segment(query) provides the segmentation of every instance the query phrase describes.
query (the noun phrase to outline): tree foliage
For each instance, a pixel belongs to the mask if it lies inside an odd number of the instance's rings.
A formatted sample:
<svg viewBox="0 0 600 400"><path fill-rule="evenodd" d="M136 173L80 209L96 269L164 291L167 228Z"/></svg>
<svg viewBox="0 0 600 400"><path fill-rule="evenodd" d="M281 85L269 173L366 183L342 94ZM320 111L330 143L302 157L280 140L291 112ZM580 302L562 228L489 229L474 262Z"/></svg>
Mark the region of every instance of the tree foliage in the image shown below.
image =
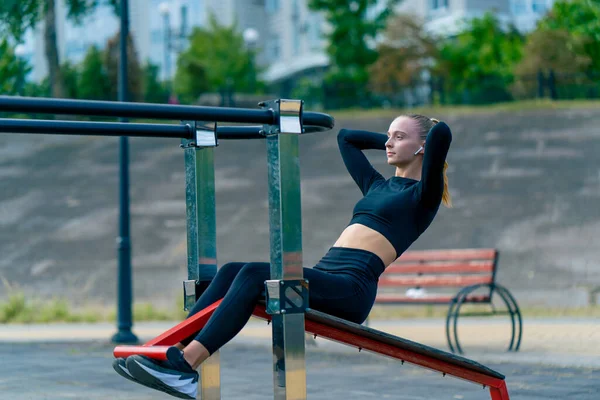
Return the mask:
<svg viewBox="0 0 600 400"><path fill-rule="evenodd" d="M7 40L5 39L0 41L0 94L9 95L19 94L20 86L24 84L26 75L31 69L25 62L17 57Z"/></svg>
<svg viewBox="0 0 600 400"><path fill-rule="evenodd" d="M355 103L357 95L364 95L364 90L369 80L369 72L368 67L376 61L378 54L374 44L380 32L384 31L387 18L391 15L394 6L400 0L387 0L383 3L378 0L353 0L349 2L345 0L309 0L309 7L315 11L323 12L327 21L331 25L331 30L327 35L328 42L327 51L330 57L331 67L327 78L328 84L332 86L332 91L342 94L347 91L354 94L350 97Z"/></svg>
<svg viewBox="0 0 600 400"><path fill-rule="evenodd" d="M200 94L209 91L220 91L227 87L233 86L236 92L255 92L263 87L257 78L259 71L254 61L255 55L254 51L247 49L242 36L235 25L228 26L220 25L214 16L210 16L208 27L195 28L190 37L190 44L187 50L182 53L178 59L174 87L175 91L184 102L195 102Z"/></svg>
<svg viewBox="0 0 600 400"><path fill-rule="evenodd" d="M107 69L104 60L104 55L102 51L95 46L91 46L88 50L85 57L80 66L80 72L77 80L78 92L78 98L93 100L109 100L113 99L112 85L108 75Z"/></svg>
<svg viewBox="0 0 600 400"><path fill-rule="evenodd" d="M127 81L128 89L128 97L127 101L141 101L143 98L143 78L142 69L139 63L137 53L133 39L130 33L127 39L127 73L128 77ZM118 97L118 90L119 84L118 80L119 72L120 48L120 32L117 32L113 37L108 40L104 54L104 63L111 91L110 98L116 100Z"/></svg>
<svg viewBox="0 0 600 400"><path fill-rule="evenodd" d="M524 38L513 26L503 27L495 14L487 13L481 18L472 19L464 30L454 38L445 40L440 47L439 56L435 70L437 74L443 76L446 82L446 88L450 93L463 98L450 101L476 103L509 100L510 96L508 89L514 78L513 72L515 65L521 60Z"/></svg>
<svg viewBox="0 0 600 400"><path fill-rule="evenodd" d="M600 72L600 0L578 0L564 1L556 1L547 16L538 23L538 29L544 32L557 31L569 32L569 37L567 43L569 47L569 53L574 53L583 59L588 59L592 62L586 65L586 71Z"/></svg>
<svg viewBox="0 0 600 400"><path fill-rule="evenodd" d="M390 95L396 95L404 88L412 87L419 81L422 73L429 68L430 61L437 56L436 40L424 30L421 21L410 15L401 14L393 17L388 22L383 41L378 45L377 49L379 56L377 60L370 68L370 80L371 88L379 93Z"/></svg>
<svg viewBox="0 0 600 400"><path fill-rule="evenodd" d="M35 29L38 24L43 21L45 26L44 39L45 53L49 69L49 79L52 95L56 97L62 97L66 95L65 78L61 69L56 38L55 0L1 0L0 5L0 35L12 37L15 42L21 42L27 29ZM117 9L120 0L65 0L67 11L67 18L76 23L81 23L84 17L90 14L99 4L108 4Z"/></svg>

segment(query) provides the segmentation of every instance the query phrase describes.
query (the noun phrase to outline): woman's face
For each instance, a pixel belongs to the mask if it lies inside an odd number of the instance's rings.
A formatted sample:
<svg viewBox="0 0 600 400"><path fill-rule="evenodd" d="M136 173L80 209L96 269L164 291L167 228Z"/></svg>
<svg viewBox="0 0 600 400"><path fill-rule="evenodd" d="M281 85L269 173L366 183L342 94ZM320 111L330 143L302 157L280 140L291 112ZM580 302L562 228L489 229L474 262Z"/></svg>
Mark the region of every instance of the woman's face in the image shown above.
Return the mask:
<svg viewBox="0 0 600 400"><path fill-rule="evenodd" d="M418 133L418 126L416 121L407 117L397 117L391 124L388 131L388 139L386 143L386 149L387 161L389 165L401 167L408 165L416 159L414 153L418 151L421 146L424 146L424 142L420 137Z"/></svg>

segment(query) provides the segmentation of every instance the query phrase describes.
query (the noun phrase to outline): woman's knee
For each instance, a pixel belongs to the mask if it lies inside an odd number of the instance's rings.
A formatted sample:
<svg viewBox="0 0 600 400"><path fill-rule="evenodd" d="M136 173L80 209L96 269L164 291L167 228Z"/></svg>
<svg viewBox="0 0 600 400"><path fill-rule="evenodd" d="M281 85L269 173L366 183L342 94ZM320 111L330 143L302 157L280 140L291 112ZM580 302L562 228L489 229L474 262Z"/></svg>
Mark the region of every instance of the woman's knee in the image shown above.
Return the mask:
<svg viewBox="0 0 600 400"><path fill-rule="evenodd" d="M231 262L223 265L218 269L217 274L214 278L223 278L227 277L231 279L237 275L246 264L247 263L241 262Z"/></svg>
<svg viewBox="0 0 600 400"><path fill-rule="evenodd" d="M252 262L244 265L240 271L238 275L242 279L247 282L249 281L258 286L264 287L264 281L270 279L270 267L269 263L259 262Z"/></svg>

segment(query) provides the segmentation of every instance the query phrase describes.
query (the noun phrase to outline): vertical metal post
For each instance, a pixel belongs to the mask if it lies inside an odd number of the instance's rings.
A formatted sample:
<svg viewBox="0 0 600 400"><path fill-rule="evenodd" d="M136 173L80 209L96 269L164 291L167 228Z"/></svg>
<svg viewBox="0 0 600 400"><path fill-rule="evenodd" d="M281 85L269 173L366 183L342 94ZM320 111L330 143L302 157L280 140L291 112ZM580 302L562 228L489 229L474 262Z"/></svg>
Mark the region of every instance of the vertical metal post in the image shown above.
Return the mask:
<svg viewBox="0 0 600 400"><path fill-rule="evenodd" d="M186 177L186 199L188 266L188 279L184 284L184 297L185 309L189 310L194 304L199 294L198 290L204 282L208 282L213 279L217 269L216 244L216 218L215 195L214 153L213 147L198 147L197 141L183 140ZM199 398L207 400L220 400L220 356L218 350L207 360L201 364L199 387L198 394ZM192 122L188 122L195 131L216 132L214 127L205 129Z"/></svg>
<svg viewBox="0 0 600 400"><path fill-rule="evenodd" d="M267 284L267 296L268 308L280 308L272 314L274 393L275 399L306 399L306 391L304 312L301 308L306 305L308 296L306 284L303 300L293 282L303 281L299 154L298 145L298 135L301 131L301 102L279 100L271 105L276 111L280 120L280 125L267 138L269 198L271 279ZM275 302L268 298L273 292L269 286L272 281L282 289ZM285 115L285 109L291 109L291 119Z"/></svg>
<svg viewBox="0 0 600 400"><path fill-rule="evenodd" d="M118 246L118 294L117 324L118 330L113 336L112 341L118 343L134 343L139 340L132 332L132 277L131 254L129 196L129 182L128 137L121 136L119 143L120 189L119 236L117 240ZM121 0L120 56L119 61L119 101L126 102L128 98L127 90L128 86L127 68L128 64L127 57L127 45L129 33L129 23L128 0ZM124 118L120 121L127 122Z"/></svg>

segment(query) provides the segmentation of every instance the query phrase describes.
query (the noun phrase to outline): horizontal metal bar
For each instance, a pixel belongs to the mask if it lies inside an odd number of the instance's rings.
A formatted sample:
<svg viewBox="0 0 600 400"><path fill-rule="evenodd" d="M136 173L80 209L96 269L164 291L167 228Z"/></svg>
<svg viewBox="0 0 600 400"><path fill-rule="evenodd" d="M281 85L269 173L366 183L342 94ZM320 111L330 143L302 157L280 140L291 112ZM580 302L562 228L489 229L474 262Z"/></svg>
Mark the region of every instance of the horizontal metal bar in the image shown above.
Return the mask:
<svg viewBox="0 0 600 400"><path fill-rule="evenodd" d="M50 134L62 135L103 136L119 136L175 138L192 139L194 135L190 126L183 125L156 124L138 123L96 122L68 121L44 120L12 119L0 119L0 132L9 133Z"/></svg>
<svg viewBox="0 0 600 400"><path fill-rule="evenodd" d="M143 355L153 359L160 360L167 360L167 351L172 346L144 346L126 345L121 346L117 346L113 351L114 358L126 358L132 355Z"/></svg>
<svg viewBox="0 0 600 400"><path fill-rule="evenodd" d="M78 100L11 96L0 96L0 111L9 112L96 116L181 120L269 124L273 125L278 123L273 111L268 109L254 109L198 106L174 105L104 101ZM334 119L327 114L312 112L303 112L303 125L315 127L309 131L333 129Z"/></svg>
<svg viewBox="0 0 600 400"><path fill-rule="evenodd" d="M193 139L194 135L190 127L185 125L134 123L102 122L67 121L47 120L19 119L0 119L0 132L7 133L46 134L96 136L119 136L176 138ZM263 126L217 126L217 135L218 139L238 140L245 139L262 139L266 137L261 132Z"/></svg>

